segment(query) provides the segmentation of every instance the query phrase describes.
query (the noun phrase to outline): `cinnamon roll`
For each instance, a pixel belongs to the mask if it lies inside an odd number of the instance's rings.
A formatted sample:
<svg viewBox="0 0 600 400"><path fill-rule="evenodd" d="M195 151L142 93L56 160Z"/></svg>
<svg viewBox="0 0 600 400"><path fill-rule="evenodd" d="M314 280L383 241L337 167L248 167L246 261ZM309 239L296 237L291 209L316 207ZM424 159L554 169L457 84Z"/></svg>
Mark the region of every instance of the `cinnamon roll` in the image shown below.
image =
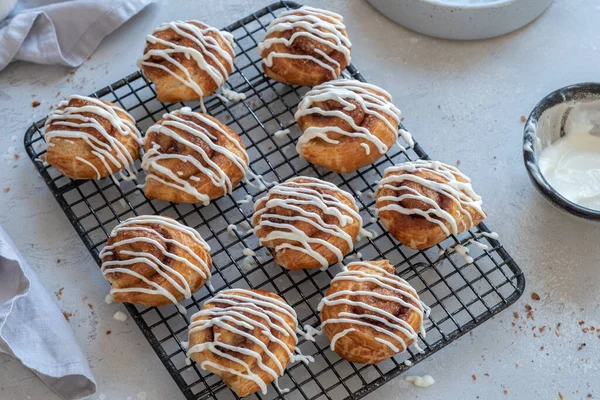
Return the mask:
<svg viewBox="0 0 600 400"><path fill-rule="evenodd" d="M187 106L179 110L164 115L162 119L148 129L146 133L145 152L142 161L142 167L147 172L145 188L145 197L180 203L194 203L201 202L206 205L212 200L231 192L244 177L248 169L248 156L243 143L239 136L227 126L211 116L191 111Z"/></svg>
<svg viewBox="0 0 600 400"><path fill-rule="evenodd" d="M110 293L115 301L154 306L158 306L173 303L189 298L210 279L212 264L209 247L196 230L186 226L169 217L153 215L146 215L129 218L115 227L99 255L102 261L101 272L112 285ZM180 310L186 311L181 306Z"/></svg>
<svg viewBox="0 0 600 400"><path fill-rule="evenodd" d="M297 327L297 317L295 311L280 296L266 291L246 289L228 289L220 292L213 298L205 302L201 310L192 317L189 329L189 349L187 354L202 368L218 375L225 384L241 397L260 391L266 395L268 385L282 375L288 363L298 360L307 361L311 358L294 354L297 341L296 331Z"/></svg>
<svg viewBox="0 0 600 400"><path fill-rule="evenodd" d="M262 58L263 69L267 76L282 83L297 85L316 85L338 77L350 62L351 44L341 15L330 11L304 6L300 8L283 12L269 24L264 40L257 48Z"/></svg>
<svg viewBox="0 0 600 400"><path fill-rule="evenodd" d="M255 203L252 223L260 244L270 249L276 263L290 270L320 268L324 269L335 262L339 262L353 249L353 245L362 227L362 221L354 197L331 183L310 177L294 177L271 188L266 197L261 198Z"/></svg>
<svg viewBox="0 0 600 400"><path fill-rule="evenodd" d="M138 61L137 65L143 71L144 75L156 85L157 99L162 102L173 102L202 100L224 84L233 69L234 49L234 40L232 34L209 26L202 22L192 20L187 22L175 21L163 24L150 35L146 36L146 47L143 55Z"/></svg>
<svg viewBox="0 0 600 400"><path fill-rule="evenodd" d="M330 343L331 349L348 361L367 364L375 364L406 350L412 344L417 342L419 332L425 335L422 322L430 310L421 302L415 289L407 282L394 274L394 268L387 259L382 261L355 262L348 264L346 269L335 276L325 296L319 304L321 327Z"/></svg>
<svg viewBox="0 0 600 400"><path fill-rule="evenodd" d="M95 98L77 95L72 95L66 100L60 102L57 108L46 118L44 138L47 143L47 152L44 160L64 175L73 179L99 179L110 176L118 172L123 180L131 180L135 178L136 174L132 166L139 153L139 148L142 141L140 133L136 127L134 118L120 107L112 103Z"/></svg>
<svg viewBox="0 0 600 400"><path fill-rule="evenodd" d="M404 163L387 168L376 190L376 211L384 227L398 240L408 247L415 249L425 249L441 242L452 234L456 235L470 229L481 222L487 216L482 207L482 198L473 191L470 179L454 167L437 161L419 160Z"/></svg>
<svg viewBox="0 0 600 400"><path fill-rule="evenodd" d="M351 173L362 167L373 163L384 155L397 140L400 110L393 105L391 95L379 87L356 80L339 79L316 86L304 96L298 107L295 117L303 133L298 140L296 148L301 157L314 164L323 166L332 171L340 173Z"/></svg>

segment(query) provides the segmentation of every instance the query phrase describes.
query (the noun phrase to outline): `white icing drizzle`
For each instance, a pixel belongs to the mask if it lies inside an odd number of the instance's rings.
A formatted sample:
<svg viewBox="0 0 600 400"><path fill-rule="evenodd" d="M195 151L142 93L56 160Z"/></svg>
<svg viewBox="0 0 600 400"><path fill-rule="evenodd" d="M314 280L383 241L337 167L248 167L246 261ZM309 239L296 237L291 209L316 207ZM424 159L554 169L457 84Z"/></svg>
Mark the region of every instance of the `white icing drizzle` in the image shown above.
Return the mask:
<svg viewBox="0 0 600 400"><path fill-rule="evenodd" d="M187 236L195 243L210 251L210 248L197 231L170 218L156 215L148 215L130 218L115 227L111 233L111 237L115 237L120 231L141 231L159 236L161 241L176 247L186 253L193 259L194 263L185 258L170 252L158 241L152 238L142 236L120 240L104 247L100 252L100 258L111 255L118 247L136 243L148 243L156 247L166 258L183 263L207 281L211 278L210 266L189 247L179 241L162 236L158 230L154 229L151 225L157 225L167 228L176 230ZM103 260L101 270L104 276L113 273L121 273L130 275L137 278L151 288L136 287L120 288L112 287L109 294L133 292L164 296L177 305L180 312L185 313L185 308L178 306L176 297L160 285L152 281L128 267L138 263L143 263L149 266L168 282L187 299L191 297L192 293L189 284L184 275L164 263L150 253L127 250L121 249L119 254L129 257L128 259L108 261Z"/></svg>
<svg viewBox="0 0 600 400"><path fill-rule="evenodd" d="M239 200L235 203L240 204L244 204L252 202L252 196L250 195L246 195L244 199L240 200Z"/></svg>
<svg viewBox="0 0 600 400"><path fill-rule="evenodd" d="M370 222L373 223L377 223L378 219L377 217L370 217Z"/></svg>
<svg viewBox="0 0 600 400"><path fill-rule="evenodd" d="M487 216L483 211L481 197L474 192L470 180L455 167L437 161L419 160L403 163L386 169L384 178L380 182L377 188L377 192L384 188L396 191L403 191L404 193L396 196L392 195L377 197L381 201L388 201L392 203L377 208L377 213L388 210L397 212L406 215L418 215L439 226L447 235L460 233L459 221L465 231L473 227L473 220L467 208L468 206L483 217ZM448 212L442 209L437 202L423 195L416 190L402 183L416 183L428 189L435 191L448 198L457 205L463 218L458 221ZM405 208L399 203L407 199L418 200L431 207L426 211L416 208ZM421 171L432 173L442 178L444 182L440 183L414 174ZM458 181L457 176L461 178L466 182Z"/></svg>
<svg viewBox="0 0 600 400"><path fill-rule="evenodd" d="M243 260L242 265L242 269L245 271L249 271L254 268L257 264L253 257L250 255L246 255L246 256Z"/></svg>
<svg viewBox="0 0 600 400"><path fill-rule="evenodd" d="M91 149L91 154L97 157L111 174L112 179L118 184L117 180L113 174L118 171L123 180L133 180L137 175L132 167L134 160L126 146L119 140L119 136L132 136L138 143L142 145L142 137L135 124L126 118L121 118L116 111L125 112L119 106L106 104L97 98L75 95L71 95L68 99L60 102L57 109L50 114L45 123L45 139L49 148L53 145L52 141L56 138L64 140L71 139L82 139ZM115 138L101 125L96 118L85 116L84 113L90 113L107 120L117 133ZM93 168L99 180L101 174L94 165L78 155L77 160L85 163ZM93 103L80 106L69 106L70 100L78 100ZM102 137L102 141L92 134L84 131L87 127L97 132ZM59 129L47 131L50 127ZM65 128L75 128L75 130L63 129Z"/></svg>
<svg viewBox="0 0 600 400"><path fill-rule="evenodd" d="M485 232L481 232L481 235L485 237L491 238L492 239L497 240L499 237L498 233L494 232L489 232L491 233Z"/></svg>
<svg viewBox="0 0 600 400"><path fill-rule="evenodd" d="M270 23L265 36L265 40L258 45L258 51L262 58L263 64L271 68L274 58L302 59L309 60L330 71L332 80L336 78L341 74L340 63L317 47L314 51L319 57L308 54L295 54L291 52L270 52L264 57L265 52L274 44L283 44L289 48L297 38L306 37L328 47L333 51L342 53L347 64L352 60L350 54L351 46L350 40L342 33L345 29L342 16L333 12L315 8L304 6L299 9L284 11ZM285 32L284 31L295 30L289 39L281 37L268 37L276 32ZM331 22L326 19L332 19L336 22Z"/></svg>
<svg viewBox="0 0 600 400"><path fill-rule="evenodd" d="M127 315L123 312L121 311L117 311L113 316L114 319L118 321L123 322L127 320L128 319Z"/></svg>
<svg viewBox="0 0 600 400"><path fill-rule="evenodd" d="M204 361L199 365L203 370L208 366L215 369L233 374L255 382L265 395L267 391L267 383L258 374L253 372L248 364L239 357L239 355L254 357L257 361L256 365L272 377L276 386L279 377L284 373L285 367L269 349L266 344L261 341L252 334L253 329L259 329L263 335L267 336L269 342L278 344L289 357L290 362L302 361L304 362L313 361L312 357L301 355L298 349L292 352L282 340L277 338L272 332L276 331L287 337L293 337L295 347L298 341L295 329L289 326L281 314L291 318L297 327L297 316L293 308L282 300L263 295L246 289L227 289L220 292L213 298L209 300L204 304L218 304L214 307L209 309L203 309L193 316L189 329L190 334L207 329L215 326L240 336L261 348L264 354L243 347L230 345L219 341L219 335L215 335L212 342L200 343L193 346L187 351L187 356L208 350L214 354L245 367L245 371L241 372L212 361ZM270 368L263 361L264 357L272 359L277 368ZM202 317L209 317L206 319L198 319Z"/></svg>
<svg viewBox="0 0 600 400"><path fill-rule="evenodd" d="M426 376L408 376L404 378L404 380L418 387L422 388L426 388L432 386L435 382L433 378L429 375L424 375Z"/></svg>
<svg viewBox="0 0 600 400"><path fill-rule="evenodd" d="M449 247L446 252L450 252L455 251L455 252L463 257L466 263L470 264L474 261L472 257L469 256L469 249L461 244L458 244L453 247Z"/></svg>
<svg viewBox="0 0 600 400"><path fill-rule="evenodd" d="M384 344L397 353L407 350L407 343L395 332L400 332L413 342L416 349L422 351L417 344L419 332L424 338L423 320L429 316L429 308L421 302L415 290L408 282L383 268L367 262L354 262L347 265L346 269L337 274L331 282L344 281L364 282L373 283L381 288L395 292L397 296L392 296L378 293L372 290L341 290L325 297L321 300L318 306L320 312L324 306L346 305L361 308L373 314L360 314L349 312L340 312L336 318L330 318L322 322L321 328L329 324L352 324L351 327L336 334L331 343L331 349L335 352L335 343L338 339L355 330L357 326L366 326L390 338L388 339L378 338L374 339ZM422 323L418 333L407 322L386 311L360 301L343 298L346 296L370 296L382 300L395 302L420 314ZM364 266L383 274L379 275L358 269L352 270L351 266ZM393 341L401 343L401 348L397 347Z"/></svg>
<svg viewBox="0 0 600 400"><path fill-rule="evenodd" d="M246 256L254 256L257 254L254 251L248 248L244 248L243 250L243 254Z"/></svg>
<svg viewBox="0 0 600 400"><path fill-rule="evenodd" d="M408 367L412 366L412 361L408 360L405 360L404 363L405 366L410 366Z"/></svg>
<svg viewBox="0 0 600 400"><path fill-rule="evenodd" d="M414 143L415 144L413 139L412 134L404 129L399 129L398 133L401 138L407 143L409 147L408 146L409 149L414 147ZM403 151L406 150L404 147L399 144L398 145Z"/></svg>
<svg viewBox="0 0 600 400"><path fill-rule="evenodd" d="M223 87L221 90L222 93L228 101L233 101L235 102L244 100L248 97L243 93L239 93L233 90Z"/></svg>
<svg viewBox="0 0 600 400"><path fill-rule="evenodd" d="M280 130L273 133L273 137L274 135L276 138L280 138L282 137L290 134L290 130L288 129L282 129L284 130Z"/></svg>
<svg viewBox="0 0 600 400"><path fill-rule="evenodd" d="M105 296L105 300L106 304L112 304L114 302L114 298L112 294L111 295L110 293Z"/></svg>
<svg viewBox="0 0 600 400"><path fill-rule="evenodd" d="M271 188L268 196L259 199L254 205L255 213L252 219L257 218L254 232L267 227L273 229L266 236L258 238L261 244L276 240L284 242L275 247L275 252L286 248L303 252L318 261L325 270L330 265L325 257L313 249L313 245L321 245L333 253L340 263L344 256L338 247L323 239L311 237L293 225L295 221L308 223L323 233L337 237L343 240L348 244L350 252L353 248L354 239L342 229L356 220L362 227L362 220L354 199L349 193L340 189L334 184L311 177L301 177L290 179ZM337 218L337 224L327 224L318 214L304 210L307 206L314 206L320 209L324 214ZM332 195L320 193L320 190L334 191L352 202L354 207L348 205ZM284 208L295 215L282 215L270 212L273 208ZM283 196L284 198L271 198L271 195ZM309 182L302 182L297 179L307 180Z"/></svg>
<svg viewBox="0 0 600 400"><path fill-rule="evenodd" d="M228 233L232 236L236 236L235 233L236 232L240 233L236 225L234 224L229 224L227 227L227 229Z"/></svg>
<svg viewBox="0 0 600 400"><path fill-rule="evenodd" d="M482 250L484 250L484 251L489 249L489 246L485 244L480 242L473 239L469 239L468 242L468 243L472 243L477 247Z"/></svg>
<svg viewBox="0 0 600 400"><path fill-rule="evenodd" d="M234 52L234 40L232 34L212 27L201 28L191 23L194 22L206 25L198 21L173 21L163 24L150 35L146 36L146 41L151 44L157 43L163 45L165 49L150 49L137 61L137 65L141 70L144 66L157 68L166 72L183 84L197 93L203 112L207 112L203 102L204 94L199 84L195 81L187 68L172 56L181 53L188 59L194 59L198 67L208 73L219 88L229 76L226 66L219 58L223 59L231 71L233 67L233 58L230 53ZM190 47L182 46L174 42L159 38L153 34L170 29L180 36L188 39L198 46L200 50ZM160 57L171 64L171 68L148 60L152 57ZM209 35L211 33L215 34L227 45L227 50L221 47L218 40L214 37ZM178 73L183 73L183 78Z"/></svg>
<svg viewBox="0 0 600 400"><path fill-rule="evenodd" d="M390 94L377 86L356 80L339 79L316 86L306 94L298 106L295 116L296 120L304 116L315 114L327 117L336 117L342 120L352 128L350 132L344 130L337 126L309 126L299 138L296 147L300 155L305 144L316 138L321 139L329 143L338 144L338 140L331 139L327 133L335 133L350 137L355 137L368 142L374 146L380 154L384 154L389 150L388 146L384 143L367 128L356 124L351 116L347 115L341 110L324 110L314 104L332 100L344 106L344 111L351 111L357 108L356 102L366 115L372 115L384 123L395 134L397 139L400 110L392 104L392 98ZM361 143L367 155L370 154L370 145L366 143ZM393 123L389 122L388 117L392 119Z"/></svg>
<svg viewBox="0 0 600 400"><path fill-rule="evenodd" d="M304 331L300 332L303 336L305 340L309 341L314 342L316 341L314 337L314 336L321 335L323 331L318 329L308 324L304 326Z"/></svg>
<svg viewBox="0 0 600 400"><path fill-rule="evenodd" d="M155 145L144 154L141 167L147 171L146 180L155 180L163 184L177 189L195 197L205 205L210 203L209 196L201 192L186 179L179 176L167 167L160 165L159 161L165 160L176 159L182 162L189 162L202 174L209 178L213 185L222 188L224 194L233 192L234 187L228 175L201 146L197 145L180 135L175 129L181 130L202 140L213 151L227 158L245 175L248 170L246 148L217 123L204 114L194 112L188 107L184 107L179 110L163 115L163 123L153 125L147 130L147 134L154 133L167 136L196 152L196 157L190 154L186 155L182 154L161 153L160 146ZM202 125L183 117L190 117L200 121L222 135L246 156L245 159L227 148L216 143L217 137ZM197 156L201 158L203 162L198 161Z"/></svg>

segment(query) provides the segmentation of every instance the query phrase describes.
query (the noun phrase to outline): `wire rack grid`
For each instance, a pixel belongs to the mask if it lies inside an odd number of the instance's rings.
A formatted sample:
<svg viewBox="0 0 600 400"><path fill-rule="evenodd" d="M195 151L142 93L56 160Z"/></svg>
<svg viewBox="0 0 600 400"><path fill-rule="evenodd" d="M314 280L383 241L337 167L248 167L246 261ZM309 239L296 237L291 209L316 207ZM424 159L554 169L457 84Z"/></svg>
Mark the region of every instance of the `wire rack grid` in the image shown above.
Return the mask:
<svg viewBox="0 0 600 400"><path fill-rule="evenodd" d="M358 399L452 342L515 302L524 291L525 281L522 272L499 242L484 235L488 230L484 224L425 251L412 250L399 245L375 219L373 188L387 166L408 160L429 157L417 143L410 151L395 146L385 157L353 174L339 175L309 164L296 154L294 142L301 133L294 120L294 111L307 88L289 86L270 80L263 74L256 49L269 23L279 10L299 7L295 3L282 0L224 28L234 34L237 46L234 72L226 83L231 90L246 94L246 100L231 103L214 96L205 101L209 114L226 123L240 135L246 145L253 171L264 176L264 180L279 182L298 175L314 176L334 183L356 196L366 228L374 234L372 238L361 240L345 261L387 258L396 266L397 273L416 288L421 298L432 310L427 325L427 336L418 340L423 353L408 351L376 365L364 365L349 363L330 350L324 336L317 337L315 342L300 339L299 347L304 354L312 355L316 361L308 365L300 363L289 366L280 381L280 387L289 389L286 399ZM188 310L187 316L179 313L175 306L147 307L126 304L127 309L187 399L237 398L216 376L202 370L195 364L186 364L184 343L187 339L189 316L200 309L203 302L220 290L230 287L256 288L279 293L296 311L301 325L319 326L317 306L340 266L332 266L326 271L288 271L276 265L249 229L253 203L245 201L248 195L256 199L266 193L241 183L232 193L204 207L196 204L177 204L147 199L137 185L143 182L144 173L137 160L138 180L116 184L109 178L96 181L77 181L69 179L41 161L45 150L42 120L36 123L26 132L24 144L28 154L95 260L100 264L98 254L113 228L120 222L135 215L156 214L171 216L199 231L212 248L213 268L212 289L205 287L181 304ZM168 112L180 108L184 103L164 104L157 101L154 89L139 71L95 93L97 97L119 104L133 116L142 132ZM468 247L474 262L468 263L461 255L443 250L459 243ZM253 394L252 399L281 399L285 395L273 385L266 394ZM354 79L365 80L351 64L346 70ZM242 252L246 247L258 253L249 261ZM291 134L275 138L273 132L290 128ZM185 103L198 111L200 103ZM485 249L473 241L487 244Z"/></svg>

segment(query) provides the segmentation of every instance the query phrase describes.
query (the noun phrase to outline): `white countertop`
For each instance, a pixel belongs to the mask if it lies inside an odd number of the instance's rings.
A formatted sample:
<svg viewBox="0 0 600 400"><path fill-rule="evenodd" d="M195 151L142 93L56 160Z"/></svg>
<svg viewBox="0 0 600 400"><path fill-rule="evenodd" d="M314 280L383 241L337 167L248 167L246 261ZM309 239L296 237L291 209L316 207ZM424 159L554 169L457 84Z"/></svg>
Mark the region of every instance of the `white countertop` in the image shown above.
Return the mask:
<svg viewBox="0 0 600 400"><path fill-rule="evenodd" d="M600 226L557 211L537 194L529 182L522 160L522 115L527 115L536 103L550 91L572 83L600 80L599 64L600 8L595 0L558 0L539 20L517 32L501 38L477 42L452 42L428 38L401 28L377 13L364 0L330 1L327 8L343 14L353 45L353 62L368 81L388 89L403 112L404 122L431 156L452 164L460 159L460 168L471 177L489 212L488 225L500 234L501 241L524 271L527 281L527 291L518 303L410 370L409 374L431 374L437 382L429 389L418 389L398 378L370 395L369 399L559 399L558 391L567 399L600 398L600 332L584 333L581 328L600 324L598 293L600 285L598 237ZM64 287L58 305L72 315L70 323L90 363L98 383L97 399L183 399L181 393L133 321L117 322L111 316L124 306L103 302L109 286L25 153L21 142L26 128L70 93L88 94L136 70L134 63L142 50L144 36L162 21L195 17L220 28L268 4L270 0L204 0L200 2L173 0L152 5L110 36L84 65L77 69L17 63L0 72L0 186L11 191L0 191L0 222L36 270L48 291L55 292ZM0 399L51 399L58 398L31 373L8 356L0 355ZM527 302L533 307L533 319L525 319ZM531 292L539 293L541 301L532 301ZM33 100L41 101L41 107L31 108ZM559 336L554 332L560 322ZM316 6L322 2L306 1Z"/></svg>

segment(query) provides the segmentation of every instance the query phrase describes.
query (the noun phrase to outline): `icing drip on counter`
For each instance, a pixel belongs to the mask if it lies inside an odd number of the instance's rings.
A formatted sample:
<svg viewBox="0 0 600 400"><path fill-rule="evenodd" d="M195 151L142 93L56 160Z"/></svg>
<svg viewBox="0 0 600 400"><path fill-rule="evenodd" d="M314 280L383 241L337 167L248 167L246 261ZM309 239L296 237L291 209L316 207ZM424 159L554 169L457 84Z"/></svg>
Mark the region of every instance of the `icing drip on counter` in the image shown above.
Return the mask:
<svg viewBox="0 0 600 400"><path fill-rule="evenodd" d="M291 318L297 326L297 316L293 308L282 300L263 295L246 289L227 289L220 292L213 298L209 300L204 304L216 304L213 308L201 310L193 316L189 329L190 334L215 327L229 331L232 335L239 335L246 341L258 346L262 350L263 354L244 347L223 343L219 339L219 335L215 335L213 341L194 345L187 352L188 357L195 353L209 351L218 356L245 367L245 371L241 372L212 361L204 361L199 366L204 369L208 366L215 369L233 374L255 382L260 388L264 395L267 391L267 383L258 374L253 372L248 364L239 355L252 357L256 359L256 366L272 377L276 385L279 377L284 373L285 368L268 346L255 336L252 331L257 329L268 338L269 342L279 345L289 357L290 362L303 361L313 361L312 357L299 354L299 350L290 351L287 345L273 334L274 331L294 339L294 346L298 345L295 328L289 326L281 314ZM271 369L262 359L271 359L276 367ZM205 316L208 319L197 319Z"/></svg>
<svg viewBox="0 0 600 400"><path fill-rule="evenodd" d="M467 230L473 227L473 220L467 207L484 217L487 215L483 211L481 197L474 192L469 178L463 174L455 167L436 161L418 160L400 164L386 169L384 178L378 184L377 192L383 188L405 192L396 196L382 196L377 199L381 201L389 201L393 202L377 209L377 213L388 210L397 212L406 215L418 215L439 226L447 235L459 233L460 228ZM406 184L415 183L446 197L456 204L463 218L457 221L453 215L441 208L436 201L424 195ZM417 208L407 208L399 204L405 200L418 200L428 205L429 209L425 211ZM415 174L418 172L432 173L442 178L444 182L438 182ZM464 180L465 182L458 181L457 176Z"/></svg>
<svg viewBox="0 0 600 400"><path fill-rule="evenodd" d="M317 260L324 269L330 265L325 257L313 249L313 245L322 245L336 256L340 263L344 256L339 248L324 239L311 237L293 225L295 221L309 224L316 228L324 234L338 237L347 243L351 251L353 247L354 238L343 230L345 226L356 221L362 226L362 218L358 212L354 198L348 193L340 189L334 184L314 178L301 177L310 182L301 182L293 178L270 189L268 196L260 199L255 203L255 213L253 218L258 217L254 232L264 228L274 229L265 236L259 238L261 244L276 240L284 242L275 247L275 252L287 248L302 252ZM313 206L319 208L322 213L337 218L337 224L327 224L319 214L305 210L306 206ZM334 191L352 202L354 207L349 206L333 195L321 193L320 190ZM289 212L284 215L272 213L273 208L284 208ZM272 195L282 196L285 198L271 198Z"/></svg>
<svg viewBox="0 0 600 400"><path fill-rule="evenodd" d="M351 59L350 55L351 41L342 33L345 29L342 16L330 11L304 6L299 9L284 11L270 23L263 42L258 45L258 51L261 56L274 44L284 44L287 48L291 47L297 38L306 37L328 47L333 51L342 53L348 65ZM307 54L298 54L291 52L279 52L273 51L261 60L268 67L272 67L274 58L303 59L312 61L331 72L331 78L335 79L341 74L340 63L317 47L313 50L318 56ZM281 32L294 30L289 40L283 37L268 37L276 32ZM331 22L326 19L332 19L337 22Z"/></svg>
<svg viewBox="0 0 600 400"><path fill-rule="evenodd" d="M223 194L232 192L234 187L228 175L201 146L193 143L179 134L176 129L181 130L201 140L213 151L229 159L240 171L244 175L248 172L247 155L245 148L223 128L204 114L194 112L188 107L184 107L179 110L168 114L163 114L163 123L153 125L148 129L146 134L154 133L167 136L181 144L194 150L195 154L188 154L162 153L160 146L156 145L148 150L144 155L142 161L142 168L147 171L146 180L155 180L163 184L177 189L195 197L205 205L210 203L209 196L199 191L189 180L197 182L200 178L193 176L188 179L183 178L167 167L161 165L158 161L176 159L182 162L189 162L202 174L209 178L214 185L223 189ZM203 126L183 117L192 117L213 129L218 135L222 135L241 152L246 155L246 159L227 148L216 143L218 138ZM198 155L202 160L202 162L197 159Z"/></svg>
<svg viewBox="0 0 600 400"><path fill-rule="evenodd" d="M498 233L494 232L489 232L491 233L485 232L481 232L481 234L482 236L496 240L499 238L499 237Z"/></svg>
<svg viewBox="0 0 600 400"><path fill-rule="evenodd" d="M408 382L409 382L418 387L423 388L427 388L431 386L435 383L434 379L430 375L427 375L423 376L408 376L403 379Z"/></svg>
<svg viewBox="0 0 600 400"><path fill-rule="evenodd" d="M111 255L121 247L128 248L136 243L146 243L155 247L167 258L174 262L181 262L206 280L211 278L210 266L189 247L179 241L165 237L153 225L157 225L166 229L173 229L189 237L193 242L210 252L210 248L197 231L170 218L154 215L147 215L130 218L115 227L111 233L111 237L115 237L119 232L128 231L139 231L158 236L167 246L163 246L159 241L149 237L141 236L120 240L104 247L99 254L100 258ZM101 269L104 276L113 273L120 273L130 275L140 280L151 288L137 287L117 288L113 287L110 291L111 298L116 293L124 293L133 292L164 296L177 305L177 300L167 289L130 268L137 263L143 263L149 266L168 282L187 299L191 298L192 294L189 284L184 275L163 262L150 253L139 251L121 249L117 252L128 259L108 261L103 261ZM188 254L195 262L191 263L188 259L168 251L171 245Z"/></svg>
<svg viewBox="0 0 600 400"><path fill-rule="evenodd" d="M118 321L123 322L127 320L128 319L127 315L123 312L121 311L117 311L113 316L114 319Z"/></svg>
<svg viewBox="0 0 600 400"><path fill-rule="evenodd" d="M201 28L191 22L207 25L199 21L184 22L179 20L163 24L150 35L146 36L146 41L151 44L162 44L165 49L148 49L137 62L137 66L141 69L145 66L161 69L198 94L203 112L207 112L203 102L204 94L201 88L184 65L176 60L173 55L181 53L188 59L193 59L199 68L205 71L214 81L218 87L222 86L229 74L226 67L219 57L223 59L229 68L233 70L233 58L230 53L234 52L234 40L232 34L212 27ZM190 47L179 45L174 41L170 41L159 38L154 34L171 29L181 37L189 39L200 48L200 50ZM159 57L171 64L171 68L162 64L150 61L151 57ZM216 34L225 44L230 52L221 47L218 40L208 33ZM178 74L183 72L183 78Z"/></svg>
<svg viewBox="0 0 600 400"><path fill-rule="evenodd" d="M133 180L137 175L132 167L134 160L127 148L120 140L118 136L133 136L140 145L143 141L140 133L134 123L127 119L119 116L117 111L123 111L119 106L106 104L97 98L75 95L71 95L68 99L60 102L57 109L50 114L45 123L45 139L49 146L54 145L53 140L60 139L72 142L72 139L82 139L91 149L91 153L99 159L108 171L111 171L111 177L118 184L113 174L118 170L122 180ZM90 113L107 120L117 133L117 137L113 137L94 117L85 116L84 113ZM93 168L97 175L97 180L101 177L98 169L88 161L78 156L77 160L85 163ZM78 100L93 103L80 106L69 106L70 100ZM101 136L102 141L94 135L83 130L91 128ZM56 130L47 131L51 127Z"/></svg>
<svg viewBox="0 0 600 400"><path fill-rule="evenodd" d="M316 86L306 94L300 103L295 114L296 121L303 116L315 114L326 117L337 117L343 121L351 127L350 133L337 126L311 126L305 130L298 140L296 148L300 154L304 145L317 137L331 144L339 144L338 140L331 139L327 133L334 133L367 141L374 145L380 154L384 154L389 150L388 146L384 143L366 127L357 125L352 118L341 110L324 110L315 104L330 101L334 101L342 105L345 111L351 111L357 108L357 103L365 115L372 115L382 122L395 134L397 140L400 110L391 103L391 95L377 86L356 80L339 79ZM366 143L361 143L367 155L370 153L370 146ZM402 137L410 144L413 140L403 132ZM390 122L387 118L391 118L394 122Z"/></svg>
<svg viewBox="0 0 600 400"><path fill-rule="evenodd" d="M423 327L423 320L429 316L429 308L421 302L415 290L408 282L378 266L364 262L354 262L347 265L346 269L336 275L330 284L339 281L351 281L359 283L371 283L382 289L393 291L396 295L392 296L379 293L373 290L341 290L323 298L317 307L320 312L325 305L330 306L342 305L361 308L370 313L340 312L336 318L330 318L322 322L321 327L331 324L349 324L353 326L336 334L330 344L332 350L335 351L335 344L338 339L357 329L356 326L366 326L388 337L390 339L376 338L377 341L384 344L397 353L405 350L412 340L416 349L421 351L417 343L419 332L425 338L425 331ZM386 311L361 301L343 298L347 296L369 296L384 301L394 302L417 313L421 318L422 323L418 333L412 326L402 319ZM383 274L379 275L361 270L351 270L351 266L364 266ZM409 343L405 342L396 332L400 332L409 338ZM400 342L401 348L396 347L395 342Z"/></svg>

